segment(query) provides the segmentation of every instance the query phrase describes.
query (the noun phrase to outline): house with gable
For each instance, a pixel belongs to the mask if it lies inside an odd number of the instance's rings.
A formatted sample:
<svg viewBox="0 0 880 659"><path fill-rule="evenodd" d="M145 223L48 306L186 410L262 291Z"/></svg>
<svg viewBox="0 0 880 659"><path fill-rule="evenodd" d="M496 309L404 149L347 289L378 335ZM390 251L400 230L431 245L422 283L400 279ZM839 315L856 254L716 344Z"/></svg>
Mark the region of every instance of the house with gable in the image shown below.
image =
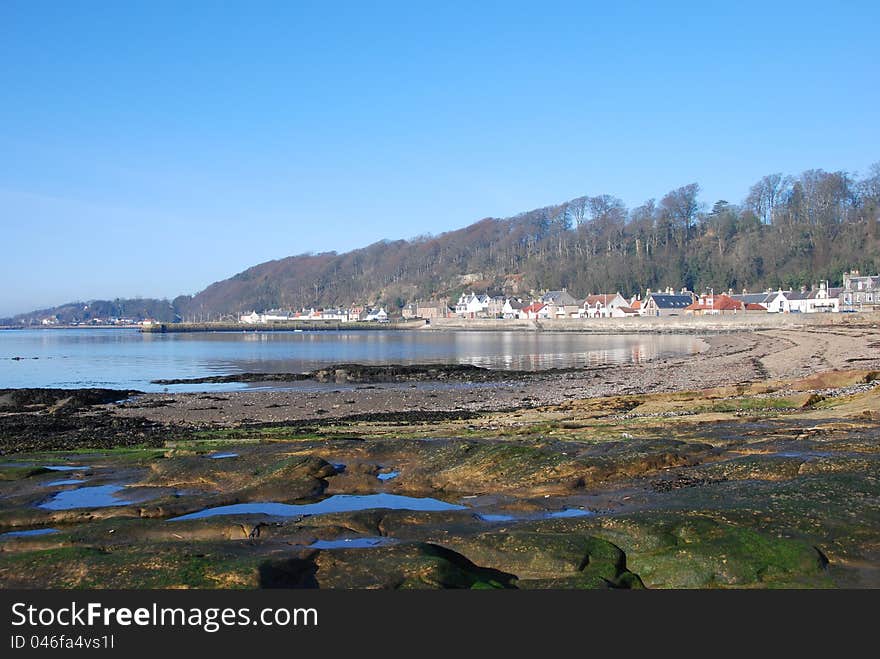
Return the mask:
<svg viewBox="0 0 880 659"><path fill-rule="evenodd" d="M665 292L661 293L648 292L640 310L640 314L644 316L658 317L683 315L684 309L693 303L695 298L693 294L688 291L683 291L677 295L671 288L667 288Z"/></svg>
<svg viewBox="0 0 880 659"><path fill-rule="evenodd" d="M510 320L511 319L518 319L522 311L527 305L526 303L514 298L507 298L505 301L501 312L502 318Z"/></svg>
<svg viewBox="0 0 880 659"><path fill-rule="evenodd" d="M700 296L696 301L684 309L686 315L702 316L705 315L728 315L740 313L745 311L745 303L735 300L731 297L725 294L706 294Z"/></svg>
<svg viewBox="0 0 880 659"><path fill-rule="evenodd" d="M542 313L546 319L560 319L578 317L582 302L573 297L564 287L562 290L549 291L542 296L540 301L546 306Z"/></svg>
<svg viewBox="0 0 880 659"><path fill-rule="evenodd" d="M588 295L582 305L579 316L589 318L599 318L612 317L614 309L620 307L630 307L628 301L618 292L614 294L608 294Z"/></svg>
<svg viewBox="0 0 880 659"><path fill-rule="evenodd" d="M841 309L847 311L876 310L880 307L880 275L862 276L858 269L843 273L843 287L838 296L840 300L839 304Z"/></svg>
<svg viewBox="0 0 880 659"><path fill-rule="evenodd" d="M484 315L488 309L491 299L487 294L479 295L472 293L462 293L455 307L455 314L463 318L475 318L479 315Z"/></svg>
<svg viewBox="0 0 880 659"><path fill-rule="evenodd" d="M544 309L545 305L540 302L533 302L532 304L528 305L521 310L519 318L521 318L534 320L539 318L541 313Z"/></svg>

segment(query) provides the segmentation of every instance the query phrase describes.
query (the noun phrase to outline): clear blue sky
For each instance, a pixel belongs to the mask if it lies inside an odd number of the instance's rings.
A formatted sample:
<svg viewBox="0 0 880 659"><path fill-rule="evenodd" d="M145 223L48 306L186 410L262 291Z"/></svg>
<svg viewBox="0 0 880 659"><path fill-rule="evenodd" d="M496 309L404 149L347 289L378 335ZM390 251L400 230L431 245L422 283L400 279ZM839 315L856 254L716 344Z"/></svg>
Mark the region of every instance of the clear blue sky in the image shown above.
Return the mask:
<svg viewBox="0 0 880 659"><path fill-rule="evenodd" d="M740 201L753 181L770 172L796 173L811 167L865 172L880 156L880 2L399 2L101 2L1 0L0 16L0 316L75 299L189 294L258 262L308 251L347 250L379 240L459 228L485 216L501 217L586 194L614 193L632 206L694 180L703 185L703 201Z"/></svg>

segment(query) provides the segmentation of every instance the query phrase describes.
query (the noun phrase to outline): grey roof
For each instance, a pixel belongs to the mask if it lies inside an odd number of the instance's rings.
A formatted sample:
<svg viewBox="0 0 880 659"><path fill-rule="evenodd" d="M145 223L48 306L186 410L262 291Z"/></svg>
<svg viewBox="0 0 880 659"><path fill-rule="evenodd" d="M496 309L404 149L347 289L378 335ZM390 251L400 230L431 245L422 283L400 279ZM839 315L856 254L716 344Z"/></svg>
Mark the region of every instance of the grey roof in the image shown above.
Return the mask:
<svg viewBox="0 0 880 659"><path fill-rule="evenodd" d="M566 291L548 291L542 298L542 302L566 305L576 305L576 299Z"/></svg>
<svg viewBox="0 0 880 659"><path fill-rule="evenodd" d="M762 304L768 299L768 293L753 293L751 294L740 294L730 295L731 299L748 304Z"/></svg>
<svg viewBox="0 0 880 659"><path fill-rule="evenodd" d="M785 295L788 300L793 301L797 301L804 300L808 299L810 294L807 292L795 291L790 292L786 292Z"/></svg>
<svg viewBox="0 0 880 659"><path fill-rule="evenodd" d="M654 301L658 308L675 309L685 308L693 303L693 298L689 295L656 294L652 293L650 296Z"/></svg>
<svg viewBox="0 0 880 659"><path fill-rule="evenodd" d="M827 294L828 298L834 298L838 297L840 293L845 289L842 288L827 288ZM817 289L812 291L807 294L808 299L822 299L817 297L822 289Z"/></svg>

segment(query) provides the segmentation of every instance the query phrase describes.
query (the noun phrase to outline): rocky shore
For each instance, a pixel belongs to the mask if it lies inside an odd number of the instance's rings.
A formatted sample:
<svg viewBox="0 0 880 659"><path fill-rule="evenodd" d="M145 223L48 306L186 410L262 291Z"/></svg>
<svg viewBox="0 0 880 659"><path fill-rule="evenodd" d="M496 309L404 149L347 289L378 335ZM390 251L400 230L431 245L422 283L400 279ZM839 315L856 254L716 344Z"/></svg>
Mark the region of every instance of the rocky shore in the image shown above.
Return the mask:
<svg viewBox="0 0 880 659"><path fill-rule="evenodd" d="M870 322L708 335L698 355L616 367L519 374L498 379L480 369L427 366L371 368L343 365L286 382L248 375L248 388L232 392L142 394L128 391L2 390L0 398L0 587L210 587L445 588L880 587L880 327Z"/></svg>

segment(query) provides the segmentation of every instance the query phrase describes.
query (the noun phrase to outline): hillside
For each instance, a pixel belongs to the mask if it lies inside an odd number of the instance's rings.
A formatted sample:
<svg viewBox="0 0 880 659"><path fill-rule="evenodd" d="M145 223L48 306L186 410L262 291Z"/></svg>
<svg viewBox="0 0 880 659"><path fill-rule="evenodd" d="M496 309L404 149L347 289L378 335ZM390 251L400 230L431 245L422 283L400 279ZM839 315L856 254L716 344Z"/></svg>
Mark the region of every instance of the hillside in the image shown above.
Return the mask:
<svg viewBox="0 0 880 659"><path fill-rule="evenodd" d="M761 290L766 287L795 287L824 279L839 283L845 270L854 267L873 272L880 270L880 166L874 165L869 176L860 180L845 172L808 171L795 178L775 174L761 178L741 205L720 201L705 209L698 203L699 185L686 185L632 210L612 196L582 197L504 219L486 218L460 230L409 241L385 241L343 254L330 253L296 256L261 264L211 286L195 296L177 298L173 305L184 318L206 314L235 314L253 309L315 307L377 301L395 309L414 299L443 295L456 296L462 289L499 290L513 294L565 287L580 294L617 290L630 294L650 287L685 286L698 291L705 288Z"/></svg>
<svg viewBox="0 0 880 659"><path fill-rule="evenodd" d="M566 287L578 295L601 291L642 292L647 288L686 286L692 290L761 290L767 287L796 287L826 279L837 285L844 271L853 267L872 272L880 271L880 162L861 180L850 173L809 170L796 177L773 174L762 178L739 205L717 200L709 209L698 202L700 186L693 182L631 210L611 195L585 196L504 219L486 218L462 229L411 240L384 241L347 253L306 254L263 263L209 286L195 296L181 296L171 302L116 300L113 315L144 315L168 322L176 314L187 320L208 320L254 310L378 303L395 310L410 301L439 296L453 297L466 288L525 295L533 291ZM66 310L43 310L23 317L51 314L71 317Z"/></svg>
<svg viewBox="0 0 880 659"><path fill-rule="evenodd" d="M94 319L103 319L114 318L138 321L149 318L165 322L173 322L179 318L169 300L135 298L137 299L94 300L83 302L73 302L55 307L37 310L6 319L0 320L1 325L38 325L45 319L52 319L60 325L88 323Z"/></svg>

